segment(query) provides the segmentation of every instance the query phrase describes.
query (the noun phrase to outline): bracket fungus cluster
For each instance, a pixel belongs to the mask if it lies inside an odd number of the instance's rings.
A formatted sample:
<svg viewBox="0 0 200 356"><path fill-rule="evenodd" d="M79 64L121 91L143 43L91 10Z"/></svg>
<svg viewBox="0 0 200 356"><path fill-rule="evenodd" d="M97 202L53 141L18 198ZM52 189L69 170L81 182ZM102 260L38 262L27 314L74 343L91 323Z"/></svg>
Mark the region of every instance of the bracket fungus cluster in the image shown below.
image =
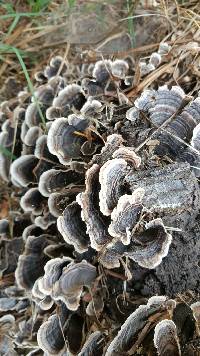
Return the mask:
<svg viewBox="0 0 200 356"><path fill-rule="evenodd" d="M4 324L11 325L8 337L3 335L3 345L14 355L13 350L25 348L24 355L104 355L108 356L133 355L180 355L185 352L181 332L185 333L179 323L180 316L178 310L180 303L175 301L177 293L183 293L190 289L198 293L200 272L191 261L198 259L199 239L199 217L200 195L199 185L200 125L200 99L187 96L181 87L176 86L145 89L132 103L126 97L135 69L135 62L130 58L100 60L81 71L80 67L73 81L69 80L70 74L69 64L60 55L52 58L49 65L35 75L35 95L31 99L26 91L19 93L14 104L8 101L1 104L0 111L1 125L0 144L6 149L0 153L0 176L13 189L11 197L20 210L19 214L12 210L8 218L0 220L1 283L7 287L0 294L0 330L4 330ZM188 316L191 322L194 338L199 336L199 303L194 297ZM161 56L167 56L170 48L163 43L158 52L151 55L150 61L154 68L160 65ZM186 343L190 343L190 338L186 336ZM120 323L116 317L120 313ZM11 260L15 252L15 261ZM146 297L150 298L145 305Z"/></svg>
<svg viewBox="0 0 200 356"><path fill-rule="evenodd" d="M196 168L195 172L198 174L199 162L198 137L200 110L200 98L198 97L193 100L193 98L186 95L181 87L174 86L170 89L165 85L155 90L145 90L142 94L134 103L134 107L128 110L127 115L127 120L134 121L139 119L140 115L147 117L154 131L153 132L150 137L157 140L154 150L155 154L162 157L167 156L178 161L186 161Z"/></svg>

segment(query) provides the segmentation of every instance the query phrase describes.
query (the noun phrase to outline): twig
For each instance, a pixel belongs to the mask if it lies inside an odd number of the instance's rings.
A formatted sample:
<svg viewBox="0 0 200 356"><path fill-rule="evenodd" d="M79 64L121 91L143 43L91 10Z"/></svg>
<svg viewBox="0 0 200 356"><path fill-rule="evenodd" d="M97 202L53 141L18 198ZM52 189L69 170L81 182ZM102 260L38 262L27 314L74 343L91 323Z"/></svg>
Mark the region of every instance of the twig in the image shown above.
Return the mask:
<svg viewBox="0 0 200 356"><path fill-rule="evenodd" d="M118 273L111 270L105 269L104 267L104 270L106 274L122 280L124 281L128 279L128 277Z"/></svg>
<svg viewBox="0 0 200 356"><path fill-rule="evenodd" d="M171 123L181 111L192 99L192 97L188 97L188 96L184 98L180 106L177 111L173 114L159 127L144 141L135 149L135 152L137 152L146 144L150 141L155 134L157 134L164 129L167 125ZM186 142L184 141L183 141L184 143Z"/></svg>

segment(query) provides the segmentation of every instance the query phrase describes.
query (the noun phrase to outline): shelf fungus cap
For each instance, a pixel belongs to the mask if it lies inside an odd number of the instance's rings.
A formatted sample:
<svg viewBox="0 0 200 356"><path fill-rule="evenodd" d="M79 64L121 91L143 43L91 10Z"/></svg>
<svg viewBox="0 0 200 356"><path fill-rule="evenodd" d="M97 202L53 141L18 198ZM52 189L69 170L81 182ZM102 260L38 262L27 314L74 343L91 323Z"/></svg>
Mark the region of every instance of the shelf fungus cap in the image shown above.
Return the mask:
<svg viewBox="0 0 200 356"><path fill-rule="evenodd" d="M31 292L33 297L38 298L36 299L41 299L45 298L46 295L40 290L39 285L39 280L43 277L41 277L37 279L34 284Z"/></svg>
<svg viewBox="0 0 200 356"><path fill-rule="evenodd" d="M149 62L151 64L156 68L160 65L162 58L160 54L156 52L155 52L151 54Z"/></svg>
<svg viewBox="0 0 200 356"><path fill-rule="evenodd" d="M168 54L171 49L171 46L166 42L161 42L159 46L158 52L160 55L164 55Z"/></svg>
<svg viewBox="0 0 200 356"><path fill-rule="evenodd" d="M154 93L153 97L148 96L147 100L150 99L148 100L152 103L150 108L147 104L147 106L149 110L150 116L150 120L154 125L159 126L161 125L175 113L180 108L185 97L186 96L182 88L178 86L174 86L170 89L165 85L160 87L159 87L157 91L154 91ZM141 100L137 98L136 102L138 99L138 103ZM138 108L141 109L143 108Z"/></svg>
<svg viewBox="0 0 200 356"><path fill-rule="evenodd" d="M104 356L120 356L124 354L128 354L128 352L136 341L138 340L138 334L144 327L149 320L149 318L155 313L164 309L165 309L166 297L164 296L156 296L149 299L147 305L141 305L128 317L123 325L122 325L120 330L109 346ZM156 321L154 320L152 323Z"/></svg>
<svg viewBox="0 0 200 356"><path fill-rule="evenodd" d="M19 287L23 289L27 289L28 290L32 288L35 282L44 272L44 267L48 259L48 257L44 255L43 251L45 247L49 244L49 242L46 235L41 235L37 237L33 236L29 236L26 241L25 246L25 250L23 254L19 256L17 267L15 271L15 276L16 282Z"/></svg>
<svg viewBox="0 0 200 356"><path fill-rule="evenodd" d="M83 262L77 263L72 263L67 266L63 271L61 276L54 286L53 297L54 299L63 301L66 305L68 309L73 310L77 310L79 306L81 294L84 286L90 286L94 281L96 277L96 268L85 260L81 261Z"/></svg>
<svg viewBox="0 0 200 356"><path fill-rule="evenodd" d="M61 324L59 316L55 315L51 315L48 320L43 323L40 327L37 334L37 341L39 346L44 352L46 354L49 356L60 356L63 354L63 350L65 346L65 341Z"/></svg>
<svg viewBox="0 0 200 356"><path fill-rule="evenodd" d="M99 119L101 117L101 113L103 109L103 106L100 101L96 100L89 96L86 102L82 107L80 111L83 116L87 118L95 119Z"/></svg>
<svg viewBox="0 0 200 356"><path fill-rule="evenodd" d="M111 66L111 71L113 76L121 79L125 79L125 75L126 76L129 69L129 65L128 64L125 60L118 59L114 61Z"/></svg>
<svg viewBox="0 0 200 356"><path fill-rule="evenodd" d="M144 76L149 73L155 70L155 66L151 63L149 63L151 62L147 63L144 61L140 61L139 63L141 76Z"/></svg>
<svg viewBox="0 0 200 356"><path fill-rule="evenodd" d="M29 104L26 110L25 117L25 122L28 127L31 128L31 127L39 125L39 124L41 121L41 119L38 110L37 104L32 102L32 103Z"/></svg>
<svg viewBox="0 0 200 356"><path fill-rule="evenodd" d="M98 355L102 355L103 353L103 349L105 342L105 338L103 334L99 331L95 331L90 335L84 344L81 350L78 354L78 356L85 356Z"/></svg>
<svg viewBox="0 0 200 356"><path fill-rule="evenodd" d="M112 65L112 61L110 60L99 60L101 61L97 61L95 64L92 75L97 81L100 85L105 86L110 78L111 71Z"/></svg>
<svg viewBox="0 0 200 356"><path fill-rule="evenodd" d="M126 111L126 119L132 122L133 123L135 123L138 118L139 120L139 112L137 108L136 107L132 107Z"/></svg>
<svg viewBox="0 0 200 356"><path fill-rule="evenodd" d="M82 175L77 172L70 170L61 170L51 169L41 174L40 178L38 188L41 194L45 197L49 197L52 193L56 192L60 192L69 186L76 183L81 182Z"/></svg>
<svg viewBox="0 0 200 356"><path fill-rule="evenodd" d="M33 126L29 128L23 138L23 142L28 146L35 146L37 140L43 133L42 129L40 127L36 126Z"/></svg>
<svg viewBox="0 0 200 356"><path fill-rule="evenodd" d="M56 57L52 57L52 58L49 65L45 67L44 72L44 76L48 78L49 79L58 75L58 71L60 71L60 73L65 73L67 71L68 67L67 63L64 59L63 57L59 56L54 56Z"/></svg>
<svg viewBox="0 0 200 356"><path fill-rule="evenodd" d="M34 126L39 126L41 122L41 118L40 113L38 109L38 104L36 100L40 103L40 109L44 116L44 109L46 109L46 107L51 105L54 97L54 89L48 84L44 84L46 85L42 85L35 90L35 94L32 98L32 103L29 104L26 110L25 115L25 121L28 127L30 128Z"/></svg>
<svg viewBox="0 0 200 356"><path fill-rule="evenodd" d="M18 299L13 297L11 298L5 297L1 297L0 300L0 312L6 312L16 310L16 307L18 303Z"/></svg>
<svg viewBox="0 0 200 356"><path fill-rule="evenodd" d="M39 279L38 280L38 287L41 293L45 295L52 295L54 285L58 279L59 279L62 274L63 268L67 266L72 260L72 259L68 257L58 258L60 257L49 260L44 267L44 275Z"/></svg>
<svg viewBox="0 0 200 356"><path fill-rule="evenodd" d="M105 215L109 216L116 205L120 197L124 192L124 187L123 183L125 176L128 172L127 163L124 159L120 158L114 159L108 161L101 167L99 175L99 180L101 185L101 189L99 193L99 204L101 212Z"/></svg>
<svg viewBox="0 0 200 356"><path fill-rule="evenodd" d="M176 326L174 322L171 320L161 320L156 326L154 332L154 344L157 350L157 354L160 356L166 356L171 355L176 356L180 356L181 354L180 346L177 334Z"/></svg>
<svg viewBox="0 0 200 356"><path fill-rule="evenodd" d="M133 151L135 150L128 147L119 147L113 154L113 158L121 158L128 162L131 165L136 168L140 168L139 167L141 163L141 158Z"/></svg>
<svg viewBox="0 0 200 356"><path fill-rule="evenodd" d="M51 193L49 197L48 198L48 206L50 214L57 218L62 214L64 210L66 205L67 205L71 202L68 196L63 193L55 192L56 193Z"/></svg>
<svg viewBox="0 0 200 356"><path fill-rule="evenodd" d="M4 155L4 154L0 152L0 177L1 177L3 181L8 182L9 182L10 163L10 159L9 157Z"/></svg>
<svg viewBox="0 0 200 356"><path fill-rule="evenodd" d="M66 207L62 215L63 216L58 217L57 222L57 227L59 232L60 232L64 239L68 244L72 244L77 252L82 253L88 250L88 246L90 241L88 236L86 232L86 226L84 222L82 221L81 216L81 208L77 202L73 202Z"/></svg>
<svg viewBox="0 0 200 356"><path fill-rule="evenodd" d="M50 153L47 146L47 135L42 135L37 139L34 152L35 157L36 157L41 160L43 159L52 163L56 164L58 161L55 156ZM48 128L48 125L46 125L46 128Z"/></svg>
<svg viewBox="0 0 200 356"><path fill-rule="evenodd" d="M32 298L39 307L40 308L43 310L50 310L54 303L54 301L51 297L51 296L43 294L39 288L39 287L38 283L41 277L35 281L35 282L32 289Z"/></svg>
<svg viewBox="0 0 200 356"><path fill-rule="evenodd" d="M82 87L76 84L71 84L69 85L68 85L63 89L59 92L58 96L54 98L52 106L59 110L63 117L67 117L72 111L73 107L76 110L80 110L86 100L82 92Z"/></svg>
<svg viewBox="0 0 200 356"><path fill-rule="evenodd" d="M102 292L100 289L100 293L97 292L95 294L92 299L87 306L86 310L86 314L89 316L95 316L99 314L103 311L104 307L104 303L102 294L100 294Z"/></svg>
<svg viewBox="0 0 200 356"><path fill-rule="evenodd" d="M27 240L29 236L38 236L42 234L43 233L42 229L41 229L34 224L30 224L32 225L28 225L23 231L22 237L25 243L26 241Z"/></svg>
<svg viewBox="0 0 200 356"><path fill-rule="evenodd" d="M5 219L0 219L0 236L1 238L5 238L9 236L10 227L9 222L9 220L4 218Z"/></svg>
<svg viewBox="0 0 200 356"><path fill-rule="evenodd" d="M13 142L14 138L14 135L15 131L13 126L12 128L12 124L8 118L7 120L5 120L1 127L0 138L0 145L6 147L12 147Z"/></svg>
<svg viewBox="0 0 200 356"><path fill-rule="evenodd" d="M196 149L200 151L200 122L194 129L193 131L193 135L191 141L191 145Z"/></svg>
<svg viewBox="0 0 200 356"><path fill-rule="evenodd" d="M99 164L101 166L105 163L110 159L111 159L115 151L123 145L124 141L123 137L121 135L117 134L112 134L107 137L105 144L101 150L101 153L95 155L92 160L92 161L90 162Z"/></svg>
<svg viewBox="0 0 200 356"><path fill-rule="evenodd" d="M61 164L65 165L70 163L71 158L77 159L81 157L81 147L86 140L86 138L81 134L88 126L88 120L84 119L77 118L76 127L69 123L69 118L57 118L52 124L49 130L48 134L47 143L49 151L54 155L57 156Z"/></svg>
<svg viewBox="0 0 200 356"><path fill-rule="evenodd" d="M153 108L155 104L154 99L155 101L155 95L156 91L154 90L149 89L145 89L142 93L140 97L136 99L134 103L135 107L138 111L138 116L140 110L144 112L148 112L151 108ZM134 115L135 117L135 114Z"/></svg>
<svg viewBox="0 0 200 356"><path fill-rule="evenodd" d="M143 208L142 201L145 192L143 188L138 188L130 195L125 194L119 198L116 209L115 207L110 216L112 221L108 229L109 234L113 237L117 238L122 241L122 244L129 245L131 236L130 232L134 227L139 220Z"/></svg>
<svg viewBox="0 0 200 356"><path fill-rule="evenodd" d="M61 117L62 117L62 112L61 108L52 106L50 107L46 110L46 116L47 120L52 121Z"/></svg>
<svg viewBox="0 0 200 356"><path fill-rule="evenodd" d="M71 187L69 185L69 188L67 188L60 192L51 193L48 199L48 204L49 212L54 216L57 218L62 215L66 207L74 201L77 194L81 191L82 191L83 187L79 186L75 186Z"/></svg>
<svg viewBox="0 0 200 356"><path fill-rule="evenodd" d="M35 225L43 230L44 230L48 229L49 225L50 227L51 225L56 223L56 219L52 214L47 211L48 212L44 212L43 215L37 216L36 216L34 221Z"/></svg>
<svg viewBox="0 0 200 356"><path fill-rule="evenodd" d="M19 185L20 186L25 187L34 182L35 181L35 177L33 171L36 166L38 162L38 159L33 155L23 155L15 160L11 165L10 172L12 181Z"/></svg>
<svg viewBox="0 0 200 356"><path fill-rule="evenodd" d="M46 81L46 78L43 71L39 71L34 73L34 77L37 82L42 83Z"/></svg>
<svg viewBox="0 0 200 356"><path fill-rule="evenodd" d="M126 247L121 241L117 240L118 241L113 241L107 245L105 249L100 253L99 261L105 268L110 269L119 268L120 266L120 258L123 257L125 250L126 252Z"/></svg>
<svg viewBox="0 0 200 356"><path fill-rule="evenodd" d="M30 188L22 197L20 201L20 205L24 212L31 212L35 215L39 215L42 214L44 207L44 199L40 192L39 192L38 188Z"/></svg>
<svg viewBox="0 0 200 356"><path fill-rule="evenodd" d="M87 232L90 238L91 243L91 247L95 249L96 251L100 251L105 244L111 240L111 238L107 230L107 224L104 217L99 210L98 199L99 201L99 193L98 189L99 185L99 165L94 164L91 168L87 170L86 174L86 178L85 182L86 188L84 192L78 194L76 200L81 207L82 208L81 215L82 220L86 223L87 228Z"/></svg>
<svg viewBox="0 0 200 356"><path fill-rule="evenodd" d="M133 234L132 238L133 242L130 246L129 251L125 253L128 257L132 259L136 262L142 267L152 269L156 267L161 263L163 258L167 256L170 245L172 241L172 236L167 232L161 218L158 218L153 220L146 224L144 231L140 233L137 237Z"/></svg>

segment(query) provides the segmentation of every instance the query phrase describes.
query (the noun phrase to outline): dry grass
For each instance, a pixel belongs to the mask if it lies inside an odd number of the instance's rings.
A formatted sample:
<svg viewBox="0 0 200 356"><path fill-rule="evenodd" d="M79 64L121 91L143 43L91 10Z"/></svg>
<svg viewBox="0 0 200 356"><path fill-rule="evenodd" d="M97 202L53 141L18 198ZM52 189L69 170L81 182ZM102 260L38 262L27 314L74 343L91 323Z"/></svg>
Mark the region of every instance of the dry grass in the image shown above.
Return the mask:
<svg viewBox="0 0 200 356"><path fill-rule="evenodd" d="M25 84L24 70L16 57L16 49L24 62L31 79L35 70L45 64L53 54L64 53L67 45L71 44L68 56L72 54L76 63L81 62L80 53L86 50L85 62L94 62L97 57L94 40L91 35L89 25L84 22L86 15L95 15L97 23L105 20L105 8L109 13L110 24L106 23L107 32L100 33L98 41L104 40L117 31L128 30L132 38L133 48L127 54L132 55L137 58L146 57L152 50L156 50L161 41L166 40L175 48L198 40L200 29L200 10L197 1L158 1L158 6L154 7L150 6L153 1L131 1L127 0L115 1L86 1L76 0L37 1L37 6L33 7L33 1L12 1L12 10L9 6L9 1L5 2L6 6L0 5L0 28L2 40L0 47L0 88L4 84L7 77L12 76ZM179 59L172 56L167 64L139 83L139 89L133 89L134 94L141 90L152 81L158 80L166 70L175 70ZM78 18L85 34L79 33L77 27L73 28L74 20L73 13ZM144 38L144 27L149 37ZM123 57L126 53L122 52L118 55ZM70 31L67 25L68 21L70 25ZM151 25L154 24L151 32ZM183 56L180 61L186 58Z"/></svg>

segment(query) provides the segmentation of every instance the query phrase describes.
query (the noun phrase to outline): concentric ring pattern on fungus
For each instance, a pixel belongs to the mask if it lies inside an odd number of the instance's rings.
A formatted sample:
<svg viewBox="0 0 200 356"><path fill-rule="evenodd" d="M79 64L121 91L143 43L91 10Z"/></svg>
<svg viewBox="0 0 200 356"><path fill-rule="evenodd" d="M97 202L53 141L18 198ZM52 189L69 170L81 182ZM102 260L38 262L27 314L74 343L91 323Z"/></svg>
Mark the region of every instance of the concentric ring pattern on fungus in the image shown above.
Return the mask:
<svg viewBox="0 0 200 356"><path fill-rule="evenodd" d="M18 94L13 108L8 100L0 105L1 128L0 145L13 152L13 161L3 150L0 154L0 178L13 188L12 198L18 203L19 211L10 211L10 217L0 220L1 270L2 281L7 280L7 285L0 299L0 322L2 346L11 355L16 355L16 349L23 350L25 355L102 355L111 356L147 354L149 350L160 355L180 355L194 335L199 335L199 301L195 299L186 305L177 296L189 290L198 295L200 271L194 262L198 260L199 240L199 218L200 196L198 176L200 171L200 97L188 97L181 87L164 85L145 89L132 101L121 102L123 92L124 98L131 85L130 78L135 69L135 63L130 58L99 60L79 78L80 68L73 81L69 81L69 64L60 55L52 58L48 65L35 75L35 96L22 100L22 92ZM162 56L171 49L163 44L158 53L152 53L149 62L140 64L143 77L160 65ZM185 326L186 321L190 327L189 331ZM41 118L41 112L45 122Z"/></svg>

